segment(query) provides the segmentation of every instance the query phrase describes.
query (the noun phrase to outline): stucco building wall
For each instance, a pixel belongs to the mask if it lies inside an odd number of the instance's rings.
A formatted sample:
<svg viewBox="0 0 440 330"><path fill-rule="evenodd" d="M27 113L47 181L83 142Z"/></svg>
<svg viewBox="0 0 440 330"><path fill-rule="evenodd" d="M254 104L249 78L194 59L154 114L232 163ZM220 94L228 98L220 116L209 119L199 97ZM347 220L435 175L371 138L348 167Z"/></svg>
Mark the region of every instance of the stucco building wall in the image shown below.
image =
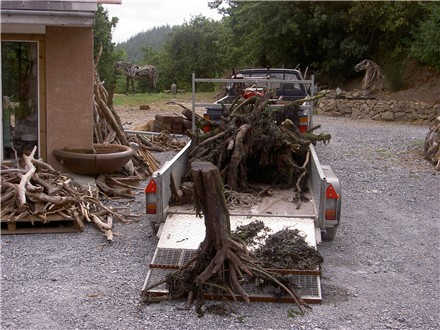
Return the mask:
<svg viewBox="0 0 440 330"><path fill-rule="evenodd" d="M54 149L66 147L77 148L91 148L93 141L93 40L93 31L91 27L82 28L78 27L65 27L47 26L45 35L46 55L46 125L47 159L50 164L60 168L59 164L55 159L52 153Z"/></svg>

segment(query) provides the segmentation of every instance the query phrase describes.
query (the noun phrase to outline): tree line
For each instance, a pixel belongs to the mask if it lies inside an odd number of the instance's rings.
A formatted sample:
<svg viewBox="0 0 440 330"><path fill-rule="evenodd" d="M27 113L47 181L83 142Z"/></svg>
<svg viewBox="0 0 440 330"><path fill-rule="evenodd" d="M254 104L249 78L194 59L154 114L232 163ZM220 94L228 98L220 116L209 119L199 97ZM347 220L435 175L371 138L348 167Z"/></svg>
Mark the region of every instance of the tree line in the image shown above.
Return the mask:
<svg viewBox="0 0 440 330"><path fill-rule="evenodd" d="M355 76L353 65L366 58L372 59L380 64L389 78L398 80L405 62L411 58L440 70L440 3L415 1L403 2L390 1L380 2L360 1L354 2L243 2L218 0L210 3L211 7L222 12L223 18L218 22L202 16L193 17L190 21L178 26L157 28L148 32L153 39L143 39L138 35L117 47L112 43L112 54L108 59L109 63L119 58L127 58L127 53L140 64L153 64L158 68L159 74L158 90L168 89L173 81L181 88L190 88L192 71L199 77L220 77L232 72L232 68L257 67L281 67L294 68L299 65L316 74L319 80L329 83L340 83ZM147 84L139 85L144 90L148 90ZM96 14L107 15L102 9ZM115 23L107 17L108 22Z"/></svg>

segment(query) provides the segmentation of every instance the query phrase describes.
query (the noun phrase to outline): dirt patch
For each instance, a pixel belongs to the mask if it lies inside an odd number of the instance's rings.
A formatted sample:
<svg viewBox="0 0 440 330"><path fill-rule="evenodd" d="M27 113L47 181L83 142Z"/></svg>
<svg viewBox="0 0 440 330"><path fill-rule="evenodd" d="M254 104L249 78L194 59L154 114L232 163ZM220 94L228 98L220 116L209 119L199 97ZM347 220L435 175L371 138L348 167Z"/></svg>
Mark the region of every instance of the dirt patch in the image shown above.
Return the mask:
<svg viewBox="0 0 440 330"><path fill-rule="evenodd" d="M149 110L140 110L140 105L119 105L114 107L121 119L124 129L136 129L146 125L149 121L154 120L156 114L173 116L174 115L181 116L181 108L175 105L166 104L168 102L173 101L178 102L191 109L191 95L189 94L177 99L171 98L165 100L157 101L147 104L142 105L144 106L149 105ZM215 100L211 97L206 97L202 100L197 100L197 102L214 102ZM203 115L207 111L203 108L197 108L196 111L198 114Z"/></svg>
<svg viewBox="0 0 440 330"><path fill-rule="evenodd" d="M391 93L384 93L381 97L387 100L412 101L424 102L432 105L440 103L439 89L440 87L440 74L437 75L430 78L416 86L408 88L407 89Z"/></svg>
<svg viewBox="0 0 440 330"><path fill-rule="evenodd" d="M378 99L404 101L411 101L422 102L433 105L440 103L440 97L439 93L440 85L440 72L430 67L421 65L414 61L408 61L404 68L404 72L402 77L403 83L406 88L395 92L386 91L375 95ZM341 89L349 91L356 89L360 89L362 78L358 77L346 83Z"/></svg>

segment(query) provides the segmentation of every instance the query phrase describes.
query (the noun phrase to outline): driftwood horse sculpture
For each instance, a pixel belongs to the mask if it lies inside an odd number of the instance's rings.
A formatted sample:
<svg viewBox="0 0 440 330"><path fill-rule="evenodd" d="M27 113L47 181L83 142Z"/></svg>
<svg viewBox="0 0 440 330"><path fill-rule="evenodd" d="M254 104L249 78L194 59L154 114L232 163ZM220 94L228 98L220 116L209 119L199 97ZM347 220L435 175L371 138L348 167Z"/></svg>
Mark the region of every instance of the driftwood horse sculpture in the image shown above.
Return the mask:
<svg viewBox="0 0 440 330"><path fill-rule="evenodd" d="M377 90L383 90L384 84L384 76L379 65L372 61L373 60L365 59L357 64L354 68L356 72L365 71L364 77L362 81L362 89L367 91L371 93Z"/></svg>
<svg viewBox="0 0 440 330"><path fill-rule="evenodd" d="M155 67L156 66L150 65L144 65L146 66L139 67L138 71L136 72L135 79L148 79L152 88L156 88L158 77L158 72Z"/></svg>
<svg viewBox="0 0 440 330"><path fill-rule="evenodd" d="M156 69L153 65L137 66L139 65L121 61L115 62L115 70L120 73L126 76L126 93L130 92L130 86L132 92L135 93L135 86L134 81L137 79L148 79L152 88L156 88L158 77L158 73Z"/></svg>

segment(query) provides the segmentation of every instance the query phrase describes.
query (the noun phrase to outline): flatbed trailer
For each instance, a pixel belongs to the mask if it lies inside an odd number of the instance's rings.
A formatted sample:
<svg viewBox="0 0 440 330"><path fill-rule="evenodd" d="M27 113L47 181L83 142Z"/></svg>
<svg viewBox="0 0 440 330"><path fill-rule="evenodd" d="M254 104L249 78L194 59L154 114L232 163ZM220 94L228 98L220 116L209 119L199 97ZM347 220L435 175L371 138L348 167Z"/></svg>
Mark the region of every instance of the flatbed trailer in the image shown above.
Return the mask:
<svg viewBox="0 0 440 330"><path fill-rule="evenodd" d="M168 293L164 285L158 287L151 290L144 290L152 284L161 280L169 273L184 265L196 252L205 235L204 220L196 216L193 205L170 206L170 201L172 193L171 184L180 185L183 175L187 172L188 155L191 145L191 140L184 148L161 168L153 174L146 188L146 206L148 219L157 233L159 241L153 257L149 265L149 270L142 291L147 300L159 296L167 296ZM284 228L297 229L303 234L307 243L317 249L322 237L329 240L334 238L340 217L341 197L339 181L329 166L324 166L319 163L314 146L310 145L311 160L309 167L310 174L308 184L309 190L306 194L308 201L302 203L299 209L291 200L293 191L289 189L271 189L271 196L262 198L258 204L248 208L235 208L230 210L231 229L234 230L237 226L250 223L255 220L260 220L275 233ZM299 294L304 300L310 303L318 303L322 299L320 283L320 269L308 271L288 269L278 271L292 274ZM290 301L288 297L276 298L269 294L251 293L251 300L260 301Z"/></svg>
<svg viewBox="0 0 440 330"><path fill-rule="evenodd" d="M166 275L182 266L193 257L205 236L205 228L203 218L197 217L193 205L171 206L170 202L172 195L172 184L176 187L180 186L182 179L188 170L188 159L192 141L188 141L186 145L169 161L164 164L160 169L152 174L145 190L147 216L159 239L157 247L150 263L148 272L141 292L147 301L167 297L168 293L165 284L148 290L151 285L164 279ZM312 144L309 146L310 158L308 165L308 190L305 195L306 199L299 207L292 200L293 193L292 189L271 188L271 195L264 197L254 206L229 209L232 230L241 225L247 224L255 220L260 220L274 233L285 228L298 229L308 244L317 249L321 239L333 240L340 221L341 207L341 189L339 181L330 166L320 164L315 148ZM280 269L274 271L289 274L299 296L308 303L319 303L322 299L320 280L321 270L319 268L312 270ZM292 302L288 296L279 297L264 289L249 288L250 301L279 301ZM226 296L213 293L206 298L222 299ZM196 80L193 76L193 91ZM196 103L193 97L193 111ZM203 82L208 79L198 79Z"/></svg>

